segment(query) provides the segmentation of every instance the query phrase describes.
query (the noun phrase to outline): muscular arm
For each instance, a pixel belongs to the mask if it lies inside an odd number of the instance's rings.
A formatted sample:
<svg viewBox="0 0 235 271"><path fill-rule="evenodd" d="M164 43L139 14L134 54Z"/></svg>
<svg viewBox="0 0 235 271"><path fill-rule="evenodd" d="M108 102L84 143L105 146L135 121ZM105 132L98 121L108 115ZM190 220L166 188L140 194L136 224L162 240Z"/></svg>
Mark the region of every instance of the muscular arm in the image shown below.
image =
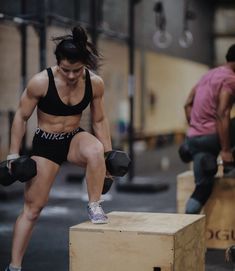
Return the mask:
<svg viewBox="0 0 235 271"><path fill-rule="evenodd" d="M233 159L230 148L231 148L230 143L230 136L229 132L230 120L230 113L233 103L233 99L231 95L228 91L224 91L222 89L219 97L217 113L217 130L219 135L221 147L221 156L223 161L233 161Z"/></svg>
<svg viewBox="0 0 235 271"><path fill-rule="evenodd" d="M91 104L91 108L92 124L95 135L102 143L104 147L104 152L109 151L112 149L110 132L109 125L107 117L105 113L104 102L104 85L102 79L98 77L93 84L93 92L94 90L93 100Z"/></svg>
<svg viewBox="0 0 235 271"><path fill-rule="evenodd" d="M184 106L185 114L186 118L188 123L190 123L190 119L191 113L192 108L195 94L195 91L196 87L194 87L190 92L188 96Z"/></svg>
<svg viewBox="0 0 235 271"><path fill-rule="evenodd" d="M24 91L21 97L18 108L17 108L13 121L11 129L10 147L9 152L10 154L15 153L19 153L23 137L25 133L26 129L26 125L27 121L32 114L37 104L40 97L39 95L40 91L40 84L37 79L33 78L29 83L27 87Z"/></svg>

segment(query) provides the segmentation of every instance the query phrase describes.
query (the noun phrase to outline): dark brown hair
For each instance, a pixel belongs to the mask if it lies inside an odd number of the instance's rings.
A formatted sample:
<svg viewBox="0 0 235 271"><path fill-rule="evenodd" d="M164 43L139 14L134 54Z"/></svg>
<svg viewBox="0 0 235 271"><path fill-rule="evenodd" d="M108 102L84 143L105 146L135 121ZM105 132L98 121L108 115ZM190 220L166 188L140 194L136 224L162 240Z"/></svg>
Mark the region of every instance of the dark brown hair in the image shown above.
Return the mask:
<svg viewBox="0 0 235 271"><path fill-rule="evenodd" d="M235 44L234 44L230 46L227 52L226 57L227 62L235 62Z"/></svg>
<svg viewBox="0 0 235 271"><path fill-rule="evenodd" d="M55 51L55 56L59 65L60 61L65 59L72 63L79 61L89 68L95 70L97 69L99 65L100 55L95 47L92 43L88 41L88 36L84 28L77 26L72 29L72 34L56 37L52 39L57 43Z"/></svg>

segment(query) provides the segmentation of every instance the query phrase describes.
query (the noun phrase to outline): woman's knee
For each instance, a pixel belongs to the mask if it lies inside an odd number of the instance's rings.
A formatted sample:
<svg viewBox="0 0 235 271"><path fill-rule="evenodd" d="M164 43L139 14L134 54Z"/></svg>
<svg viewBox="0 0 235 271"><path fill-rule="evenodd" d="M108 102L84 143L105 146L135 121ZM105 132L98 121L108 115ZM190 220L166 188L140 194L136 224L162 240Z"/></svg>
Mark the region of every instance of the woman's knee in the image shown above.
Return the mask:
<svg viewBox="0 0 235 271"><path fill-rule="evenodd" d="M36 221L39 217L42 210L43 210L44 206L25 206L24 211L23 209L23 213L25 217L27 220L32 222Z"/></svg>
<svg viewBox="0 0 235 271"><path fill-rule="evenodd" d="M94 161L96 160L104 157L104 148L101 142L96 142L96 143L91 145L86 151L85 154L88 161L91 160L89 161Z"/></svg>

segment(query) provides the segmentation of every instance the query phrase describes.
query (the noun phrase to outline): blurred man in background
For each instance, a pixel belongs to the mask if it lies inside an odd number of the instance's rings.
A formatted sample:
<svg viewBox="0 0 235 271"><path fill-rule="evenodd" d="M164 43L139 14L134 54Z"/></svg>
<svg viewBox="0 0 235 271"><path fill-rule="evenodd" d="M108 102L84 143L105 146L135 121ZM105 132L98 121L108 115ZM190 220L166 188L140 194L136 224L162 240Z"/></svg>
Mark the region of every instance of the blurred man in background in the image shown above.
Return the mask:
<svg viewBox="0 0 235 271"><path fill-rule="evenodd" d="M227 63L223 65L210 70L206 73L192 89L185 103L185 113L189 126L185 143L192 157L195 182L195 189L188 201L186 205L186 213L193 214L199 213L209 197L212 191L217 164L217 157L219 153L223 162L224 173L231 174L234 168L234 159L232 151L233 141L235 140L234 135L233 123L230 119L231 110L234 103L235 95L235 44L228 49L226 56Z"/></svg>

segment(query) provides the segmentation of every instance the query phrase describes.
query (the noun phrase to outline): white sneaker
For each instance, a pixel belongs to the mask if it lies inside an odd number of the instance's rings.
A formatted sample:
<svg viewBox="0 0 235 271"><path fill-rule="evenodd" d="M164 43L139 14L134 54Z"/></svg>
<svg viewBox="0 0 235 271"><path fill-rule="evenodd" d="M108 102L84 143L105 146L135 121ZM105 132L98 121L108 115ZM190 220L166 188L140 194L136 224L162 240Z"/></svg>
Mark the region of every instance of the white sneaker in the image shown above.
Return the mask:
<svg viewBox="0 0 235 271"><path fill-rule="evenodd" d="M88 212L88 216L92 223L97 224L104 224L108 223L108 218L106 214L104 212L100 204L100 201L96 202L92 202L88 204L87 208Z"/></svg>

